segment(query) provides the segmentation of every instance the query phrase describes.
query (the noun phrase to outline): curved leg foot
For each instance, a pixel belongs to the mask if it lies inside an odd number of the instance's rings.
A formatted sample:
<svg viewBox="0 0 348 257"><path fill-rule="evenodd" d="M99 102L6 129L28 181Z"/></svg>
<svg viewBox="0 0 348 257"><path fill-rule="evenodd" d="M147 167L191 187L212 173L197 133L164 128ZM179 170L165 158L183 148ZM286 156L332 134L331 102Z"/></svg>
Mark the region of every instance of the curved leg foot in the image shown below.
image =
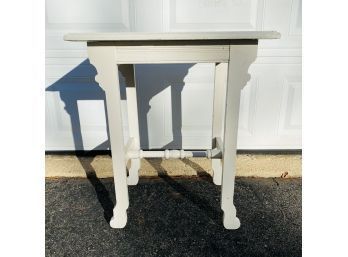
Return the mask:
<svg viewBox="0 0 348 257"><path fill-rule="evenodd" d="M215 185L221 185L222 181L222 166L221 159L212 159L213 178L213 181Z"/></svg>
<svg viewBox="0 0 348 257"><path fill-rule="evenodd" d="M113 228L124 228L126 226L127 220L127 214L126 210L119 210L115 211L114 209L114 214L110 221L110 226Z"/></svg>
<svg viewBox="0 0 348 257"><path fill-rule="evenodd" d="M229 215L225 213L224 212L223 219L223 224L226 229L237 229L239 228L241 224L239 219L234 215Z"/></svg>
<svg viewBox="0 0 348 257"><path fill-rule="evenodd" d="M131 165L129 171L129 176L127 178L127 184L130 185L137 185L139 180L139 172L141 160L139 159L131 159Z"/></svg>

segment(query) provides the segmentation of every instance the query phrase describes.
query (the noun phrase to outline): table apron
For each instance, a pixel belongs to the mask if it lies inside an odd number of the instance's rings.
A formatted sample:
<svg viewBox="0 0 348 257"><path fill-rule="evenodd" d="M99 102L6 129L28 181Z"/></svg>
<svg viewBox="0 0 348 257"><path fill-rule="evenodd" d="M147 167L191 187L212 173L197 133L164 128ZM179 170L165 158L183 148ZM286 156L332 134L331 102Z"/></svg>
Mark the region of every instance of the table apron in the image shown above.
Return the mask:
<svg viewBox="0 0 348 257"><path fill-rule="evenodd" d="M230 45L172 45L170 46L114 46L115 50L115 62L118 64L135 64L158 63L208 63L229 62L229 55Z"/></svg>

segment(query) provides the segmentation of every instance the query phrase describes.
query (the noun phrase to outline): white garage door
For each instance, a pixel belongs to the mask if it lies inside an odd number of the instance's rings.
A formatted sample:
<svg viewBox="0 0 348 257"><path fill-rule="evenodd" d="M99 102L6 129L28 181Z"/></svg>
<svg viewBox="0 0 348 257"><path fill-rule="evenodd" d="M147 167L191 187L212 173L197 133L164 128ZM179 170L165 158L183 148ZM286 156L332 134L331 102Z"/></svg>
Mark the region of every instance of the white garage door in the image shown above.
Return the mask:
<svg viewBox="0 0 348 257"><path fill-rule="evenodd" d="M46 5L46 150L86 150L97 149L104 150L109 148L105 114L104 91L94 82L95 70L88 62L85 43L63 42L63 35L69 32L138 31L217 31L240 30L277 30L283 35L280 40L261 41L257 59L250 69L251 79L242 92L238 140L238 149L301 149L301 143L301 0L146 0L47 0ZM141 142L143 148L178 148L199 149L210 148L211 140L212 102L214 74L213 64L169 64L167 65L136 65L136 74L138 93ZM124 115L127 110L124 104ZM127 126L124 132L127 136Z"/></svg>

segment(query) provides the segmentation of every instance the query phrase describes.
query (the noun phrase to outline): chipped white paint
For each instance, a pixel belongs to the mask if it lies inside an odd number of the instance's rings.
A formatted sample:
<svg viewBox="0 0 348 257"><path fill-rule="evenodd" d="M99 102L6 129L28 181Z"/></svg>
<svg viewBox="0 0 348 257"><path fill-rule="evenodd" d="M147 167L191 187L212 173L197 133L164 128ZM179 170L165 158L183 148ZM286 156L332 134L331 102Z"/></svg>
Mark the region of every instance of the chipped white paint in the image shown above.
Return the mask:
<svg viewBox="0 0 348 257"><path fill-rule="evenodd" d="M222 158L213 162L214 174L214 183L222 184L221 207L224 212L223 223L226 229L238 229L240 224L233 201L234 193L234 182L236 170L236 153L240 94L242 89L250 79L248 72L249 67L256 58L258 38L266 39L279 38L279 32L243 32L204 33L172 33L155 34L133 33L71 34L65 36L65 40L82 41L88 42L88 55L91 63L95 66L97 73L96 80L105 91L107 106L115 185L116 199L116 205L114 209L114 215L110 223L112 228L123 228L127 221L127 210L129 206L126 163L129 158L128 152L141 154L139 143L139 131L133 66L129 65L123 70L123 74L130 85L127 91L129 132L131 139L128 144L124 147L123 124L121 110L121 99L119 87L118 68L122 73L122 63L132 64L132 62L141 63L163 63L167 62L178 63L207 62L224 63L216 65L216 73L214 101L213 138L216 148L222 151ZM138 172L140 164L140 158L132 158L131 169L128 184L136 184L138 180ZM159 157L185 158L185 151L170 151L166 150ZM225 93L227 99L222 99Z"/></svg>

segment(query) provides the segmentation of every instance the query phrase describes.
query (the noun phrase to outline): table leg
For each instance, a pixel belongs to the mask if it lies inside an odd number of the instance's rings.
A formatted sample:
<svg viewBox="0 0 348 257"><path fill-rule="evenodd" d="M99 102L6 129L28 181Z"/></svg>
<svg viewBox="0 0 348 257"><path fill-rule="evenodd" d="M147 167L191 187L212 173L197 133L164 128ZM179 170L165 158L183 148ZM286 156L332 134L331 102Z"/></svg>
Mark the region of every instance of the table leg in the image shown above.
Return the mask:
<svg viewBox="0 0 348 257"><path fill-rule="evenodd" d="M110 222L110 226L114 228L124 228L127 222L127 213L126 211L129 205L129 201L127 181L127 174L125 160L125 152L123 132L120 91L119 85L118 66L115 62L115 48L107 46L97 46L99 47L88 46L88 53L90 61L96 68L97 72L96 80L104 90L106 95L106 100L110 137L110 143L112 154L112 159L116 199L116 204L113 210L113 216Z"/></svg>
<svg viewBox="0 0 348 257"><path fill-rule="evenodd" d="M137 100L136 87L135 72L134 65L130 64L124 65L119 65L119 68L126 81L127 108L128 115L128 119L129 137L133 139L132 144L132 150L140 150L139 122L138 115ZM127 179L128 185L136 185L139 180L139 171L141 164L140 158L135 159L130 159L129 175Z"/></svg>
<svg viewBox="0 0 348 257"><path fill-rule="evenodd" d="M257 51L257 44L253 45L230 45L230 58L228 68L228 75L226 97L225 124L223 145L223 161L222 182L221 207L224 212L223 222L225 229L236 229L240 227L240 222L236 215L236 209L233 201L236 167L236 154L237 140L238 124L240 100L241 89L244 87L250 78L248 70L252 62L256 59Z"/></svg>
<svg viewBox="0 0 348 257"><path fill-rule="evenodd" d="M212 148L216 147L217 138L223 139L224 112L225 107L227 79L228 63L215 63L215 76L214 91L213 114L212 141L213 140L212 144ZM214 184L221 185L222 175L222 160L217 158L218 159L212 159L213 179Z"/></svg>

